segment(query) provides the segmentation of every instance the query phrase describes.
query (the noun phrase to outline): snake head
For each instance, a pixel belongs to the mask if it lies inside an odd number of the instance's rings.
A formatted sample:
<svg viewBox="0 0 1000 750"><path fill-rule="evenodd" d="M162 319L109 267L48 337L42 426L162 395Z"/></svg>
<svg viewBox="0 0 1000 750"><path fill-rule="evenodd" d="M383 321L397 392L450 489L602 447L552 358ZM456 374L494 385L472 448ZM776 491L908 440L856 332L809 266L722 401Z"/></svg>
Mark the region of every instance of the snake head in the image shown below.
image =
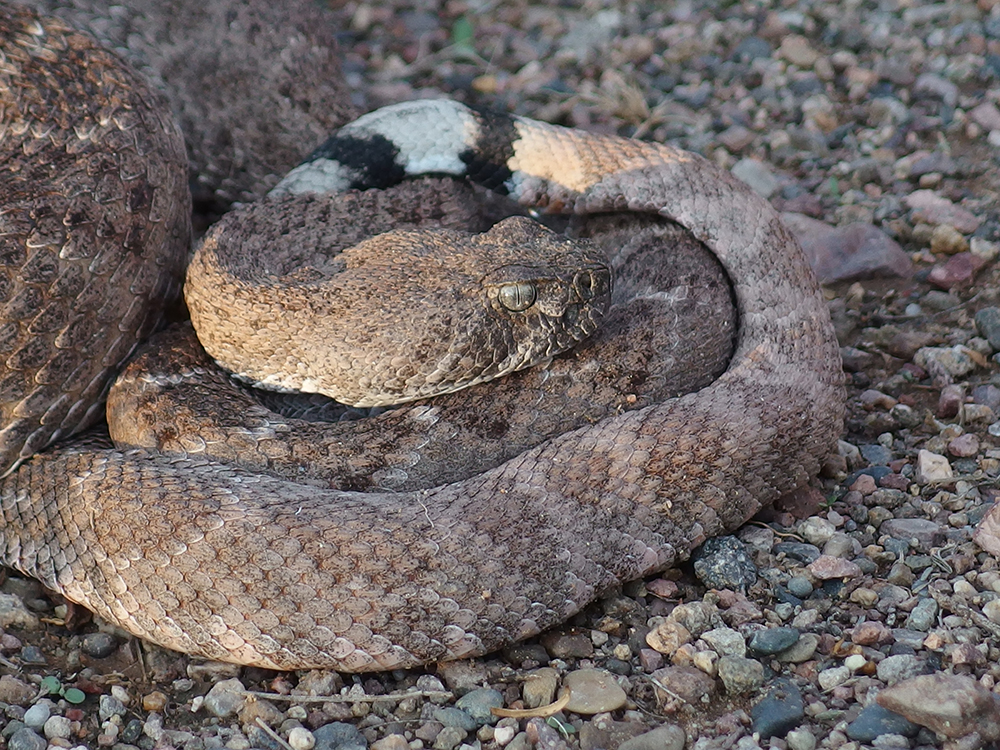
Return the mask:
<svg viewBox="0 0 1000 750"><path fill-rule="evenodd" d="M602 250L585 241L570 240L522 216L506 219L482 234L470 235L447 231L395 232L379 237L377 244L392 240L395 250L388 270L400 272L384 287L395 291L391 296L382 296L382 316L397 324L376 330L367 319L358 322L354 342L365 342L367 351L349 358L364 365L366 371L356 377L379 394L362 396L357 405L385 405L452 392L536 365L575 346L596 330L610 303L613 275ZM366 266L374 261L366 247Z"/></svg>
<svg viewBox="0 0 1000 750"><path fill-rule="evenodd" d="M522 217L514 217L499 223L482 237L484 241L492 241L510 251L511 261L484 276L482 284L496 318L510 328L511 348L519 352L525 367L567 350L590 335L596 330L610 303L612 284L611 270L600 251L587 243L570 240Z"/></svg>

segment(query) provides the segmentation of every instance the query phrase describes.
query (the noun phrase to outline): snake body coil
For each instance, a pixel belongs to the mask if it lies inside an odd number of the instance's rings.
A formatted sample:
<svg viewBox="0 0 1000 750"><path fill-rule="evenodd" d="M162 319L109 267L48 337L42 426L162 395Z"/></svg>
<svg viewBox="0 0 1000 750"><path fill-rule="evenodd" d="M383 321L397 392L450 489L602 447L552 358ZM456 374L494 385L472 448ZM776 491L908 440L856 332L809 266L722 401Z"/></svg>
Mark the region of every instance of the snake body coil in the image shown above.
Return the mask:
<svg viewBox="0 0 1000 750"><path fill-rule="evenodd" d="M693 393L608 417L545 441L485 472L454 482L406 492L339 492L193 457L68 447L26 461L0 483L0 548L5 562L138 635L174 649L228 661L282 669L325 667L349 671L388 669L479 654L555 625L619 582L657 572L685 558L703 540L739 526L763 505L806 482L840 434L843 406L839 353L823 301L800 248L764 199L699 157L661 145L583 133L512 117L486 116L451 102L415 102L374 112L341 131L277 189L281 192L378 187L424 172L463 175L505 192L525 207L584 216L620 211L675 220L711 249L733 281L740 327L731 364L716 381ZM42 142L70 155L93 135L127 140L154 155L173 146L146 146L141 134L159 133L169 145L174 136L163 120L133 113L132 104L107 90L76 92L70 71L60 71L53 84L73 101L109 97L83 125L62 116L74 107L37 115L23 71L52 64L50 49L84 43L65 31L3 9L0 47L5 59L0 144L7 162L31 175L24 190L50 191L32 152ZM78 235L64 228L40 244L34 226L58 197L29 205L20 234L5 231L5 256L33 258L44 243L51 258L65 254ZM169 169L97 163L91 195L109 175L156 173L150 189L138 191L156 208ZM172 227L169 237L185 229L183 186L173 185L170 211L151 210L139 228ZM170 242L160 242L141 275L165 268L162 278L176 278L173 263L156 260ZM21 404L9 408L15 425L35 417ZM32 437L28 448L14 447L11 463L46 440ZM88 170L64 158L64 167L80 181ZM0 197L6 220L15 202L9 192ZM50 261L49 285L66 274ZM139 251L120 241L123 260L131 257ZM125 91L145 91L130 78L122 84ZM3 380L3 402L16 391ZM168 294L173 283L156 281Z"/></svg>

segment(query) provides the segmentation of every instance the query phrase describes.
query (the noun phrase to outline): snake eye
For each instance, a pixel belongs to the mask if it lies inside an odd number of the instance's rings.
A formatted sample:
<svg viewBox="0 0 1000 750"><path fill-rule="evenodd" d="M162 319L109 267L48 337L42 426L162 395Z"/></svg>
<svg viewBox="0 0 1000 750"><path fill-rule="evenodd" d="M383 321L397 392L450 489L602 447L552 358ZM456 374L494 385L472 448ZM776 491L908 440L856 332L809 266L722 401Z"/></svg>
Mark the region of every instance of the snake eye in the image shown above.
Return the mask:
<svg viewBox="0 0 1000 750"><path fill-rule="evenodd" d="M576 273L573 282L574 287L580 299L584 301L588 301L594 297L596 282L593 276L589 271Z"/></svg>
<svg viewBox="0 0 1000 750"><path fill-rule="evenodd" d="M534 284L529 282L517 282L503 285L499 288L498 297L500 304L507 309L513 312L520 312L525 310L531 306L536 300L536 289Z"/></svg>

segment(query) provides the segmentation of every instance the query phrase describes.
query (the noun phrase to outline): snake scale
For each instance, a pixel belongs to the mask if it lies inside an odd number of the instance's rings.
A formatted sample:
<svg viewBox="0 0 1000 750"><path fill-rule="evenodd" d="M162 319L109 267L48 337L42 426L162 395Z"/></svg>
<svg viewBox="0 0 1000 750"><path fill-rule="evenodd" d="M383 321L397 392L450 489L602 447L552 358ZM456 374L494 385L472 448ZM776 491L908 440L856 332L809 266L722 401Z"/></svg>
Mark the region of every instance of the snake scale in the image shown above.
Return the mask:
<svg viewBox="0 0 1000 750"><path fill-rule="evenodd" d="M511 116L483 114L451 102L416 102L375 111L340 131L278 187L275 204L309 206L312 190L378 188L424 173L450 174L477 181L538 212L590 217L633 214L639 222L676 222L713 252L732 281L739 321L732 358L719 377L692 393L607 412L471 475L414 488L335 489L336 483L301 482L187 452L158 455L147 449L115 450L78 442L32 457L33 453L95 420L111 377L158 322L180 283L190 225L183 142L156 93L87 37L13 6L0 6L0 147L4 172L0 192L0 300L5 370L0 370L1 445L8 473L0 483L2 560L140 637L192 654L279 669L325 667L348 671L389 669L484 653L557 624L621 581L642 577L682 561L702 540L737 527L764 505L807 482L841 433L843 399L839 353L824 304L800 248L766 202L702 158L667 146L579 132ZM200 363L173 377L183 381Z"/></svg>

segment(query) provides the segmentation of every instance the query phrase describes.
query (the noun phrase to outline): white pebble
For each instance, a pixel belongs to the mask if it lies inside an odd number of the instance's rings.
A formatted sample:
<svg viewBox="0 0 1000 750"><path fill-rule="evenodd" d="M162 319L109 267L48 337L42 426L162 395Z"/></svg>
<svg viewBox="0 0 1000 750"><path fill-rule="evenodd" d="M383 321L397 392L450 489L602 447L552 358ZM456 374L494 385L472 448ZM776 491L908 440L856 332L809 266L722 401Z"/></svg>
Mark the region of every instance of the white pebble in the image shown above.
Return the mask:
<svg viewBox="0 0 1000 750"><path fill-rule="evenodd" d="M498 726L494 731L494 740L497 744L497 745L502 747L508 744L512 740L515 735L517 730L516 727L504 726Z"/></svg>
<svg viewBox="0 0 1000 750"><path fill-rule="evenodd" d="M864 667L868 660L862 654L850 654L844 661L844 666L851 670L853 673Z"/></svg>
<svg viewBox="0 0 1000 750"><path fill-rule="evenodd" d="M801 728L790 731L786 736L786 741L790 750L813 750L816 746L816 737L807 729Z"/></svg>
<svg viewBox="0 0 1000 750"><path fill-rule="evenodd" d="M820 686L823 690L828 690L839 685L844 683L849 678L851 673L850 669L844 666L826 669L819 673L818 678Z"/></svg>
<svg viewBox="0 0 1000 750"><path fill-rule="evenodd" d="M302 727L293 727L288 734L288 744L295 750L311 750L315 745L315 738L312 732Z"/></svg>

